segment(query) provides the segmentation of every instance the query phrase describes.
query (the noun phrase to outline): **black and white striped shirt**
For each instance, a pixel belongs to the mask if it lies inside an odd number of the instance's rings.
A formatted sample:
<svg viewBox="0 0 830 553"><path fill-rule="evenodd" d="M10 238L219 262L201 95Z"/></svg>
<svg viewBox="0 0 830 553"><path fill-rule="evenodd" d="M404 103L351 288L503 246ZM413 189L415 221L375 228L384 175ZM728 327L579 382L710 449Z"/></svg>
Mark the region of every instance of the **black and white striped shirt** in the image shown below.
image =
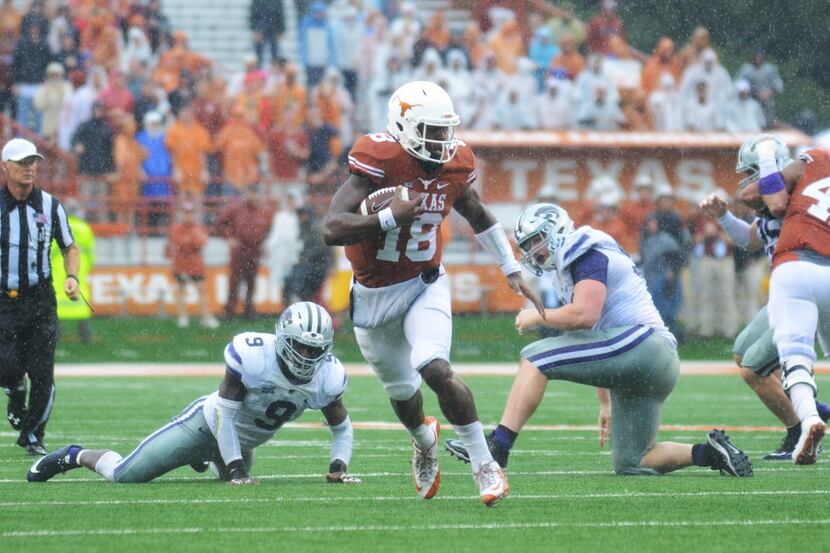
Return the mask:
<svg viewBox="0 0 830 553"><path fill-rule="evenodd" d="M50 253L53 237L61 249L65 249L74 243L66 212L58 199L35 187L25 201L19 201L13 197L6 186L0 192L0 290L24 289L35 286L51 278Z"/></svg>

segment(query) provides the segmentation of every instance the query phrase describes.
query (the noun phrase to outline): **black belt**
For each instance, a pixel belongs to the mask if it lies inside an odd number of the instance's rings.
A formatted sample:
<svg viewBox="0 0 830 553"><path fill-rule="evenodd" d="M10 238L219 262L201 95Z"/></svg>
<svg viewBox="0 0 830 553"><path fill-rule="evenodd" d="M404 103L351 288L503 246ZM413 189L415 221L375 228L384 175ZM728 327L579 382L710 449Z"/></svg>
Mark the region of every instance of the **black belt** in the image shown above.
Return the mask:
<svg viewBox="0 0 830 553"><path fill-rule="evenodd" d="M34 285L20 289L0 289L0 300L17 300L35 295L48 289L52 289L52 280L46 280Z"/></svg>

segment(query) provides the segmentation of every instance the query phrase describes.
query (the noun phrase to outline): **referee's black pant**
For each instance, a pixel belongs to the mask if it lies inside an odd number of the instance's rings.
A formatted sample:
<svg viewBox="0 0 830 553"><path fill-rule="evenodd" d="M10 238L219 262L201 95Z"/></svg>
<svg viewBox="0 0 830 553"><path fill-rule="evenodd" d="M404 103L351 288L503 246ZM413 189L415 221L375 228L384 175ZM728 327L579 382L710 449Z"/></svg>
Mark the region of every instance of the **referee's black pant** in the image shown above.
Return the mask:
<svg viewBox="0 0 830 553"><path fill-rule="evenodd" d="M24 447L30 443L43 441L45 427L51 413L55 395L54 378L54 358L58 332L56 298L51 282L45 282L35 287L20 291L18 297L12 298L6 293L0 293L0 387L15 387L24 375L28 375L31 384L27 413L22 425L20 437L16 443Z"/></svg>

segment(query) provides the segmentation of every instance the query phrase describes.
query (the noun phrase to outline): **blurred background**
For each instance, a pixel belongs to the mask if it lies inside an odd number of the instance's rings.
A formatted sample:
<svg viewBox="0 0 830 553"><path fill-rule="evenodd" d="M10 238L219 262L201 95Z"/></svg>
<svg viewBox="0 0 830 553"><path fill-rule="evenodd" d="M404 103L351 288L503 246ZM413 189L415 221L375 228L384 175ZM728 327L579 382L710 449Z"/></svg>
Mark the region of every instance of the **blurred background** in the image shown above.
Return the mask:
<svg viewBox="0 0 830 553"><path fill-rule="evenodd" d="M323 245L320 223L332 193L347 176L346 154L357 135L385 131L387 99L398 86L415 79L435 81L448 90L463 121L459 134L478 154L478 191L508 230L523 207L538 200L562 203L578 224L589 224L614 236L641 266L661 313L682 339L730 340L766 300L767 257L733 248L716 222L695 208L711 192L731 198L740 179L734 171L737 149L746 137L768 128L782 135L793 150L830 143L829 75L818 52L830 51L830 13L821 2L804 3L785 13L762 1L724 3L620 1L549 2L545 0L335 0L328 2L293 0L2 0L0 7L0 136L32 139L47 157L40 170L40 185L64 200L85 259L81 280L93 310L63 302L60 317L68 326L57 361L91 358L83 344L108 342L107 333L134 344L119 359L143 358L143 348L155 348L172 328L190 328L188 338L210 341L249 321L278 313L284 302L309 299L323 303L346 325L350 271L341 249ZM442 227L444 262L452 278L454 311L478 317L481 344L500 334L485 323L522 306L465 225L452 216ZM737 215L751 221L752 213L733 203ZM219 320L237 321L218 331ZM488 346L475 354L487 359Z"/></svg>

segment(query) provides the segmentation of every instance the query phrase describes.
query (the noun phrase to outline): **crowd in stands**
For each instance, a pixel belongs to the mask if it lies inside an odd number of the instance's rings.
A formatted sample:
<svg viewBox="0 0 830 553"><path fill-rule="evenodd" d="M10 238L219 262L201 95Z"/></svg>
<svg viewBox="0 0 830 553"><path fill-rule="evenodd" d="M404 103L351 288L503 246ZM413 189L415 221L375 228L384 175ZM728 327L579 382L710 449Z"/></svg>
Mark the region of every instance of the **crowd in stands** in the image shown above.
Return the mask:
<svg viewBox="0 0 830 553"><path fill-rule="evenodd" d="M440 9L424 19L411 2L356 0L331 8L324 2L298 1L298 60L293 63L280 55L287 22L282 0L251 0L250 20L254 43L241 71L229 72L189 48L187 34L172 28L157 0L33 2L20 12L11 0L0 4L0 111L76 157L81 192L90 218L121 224L129 232L137 227L136 208L142 208L141 226L166 228L174 205L205 206L256 186L258 193L293 205L296 193L328 194L342 178L342 157L358 133L384 131L388 98L397 87L413 79L431 80L448 89L466 129L558 129L755 132L776 126L775 98L784 88L777 70L759 50L732 76L724 67L705 27L694 28L687 44L678 47L670 36L660 37L650 55L631 47L613 0L603 0L599 12L584 23L565 2L488 0L474 3L474 20L454 27ZM609 194L582 214L583 221L610 233L639 256L663 315L673 321L681 305L679 271L687 267L697 284L688 291L722 289L729 293L756 259L735 256L714 222L695 212L685 221L674 210L670 189L640 183L644 199L628 202ZM743 314L701 313L695 326L731 336Z"/></svg>

